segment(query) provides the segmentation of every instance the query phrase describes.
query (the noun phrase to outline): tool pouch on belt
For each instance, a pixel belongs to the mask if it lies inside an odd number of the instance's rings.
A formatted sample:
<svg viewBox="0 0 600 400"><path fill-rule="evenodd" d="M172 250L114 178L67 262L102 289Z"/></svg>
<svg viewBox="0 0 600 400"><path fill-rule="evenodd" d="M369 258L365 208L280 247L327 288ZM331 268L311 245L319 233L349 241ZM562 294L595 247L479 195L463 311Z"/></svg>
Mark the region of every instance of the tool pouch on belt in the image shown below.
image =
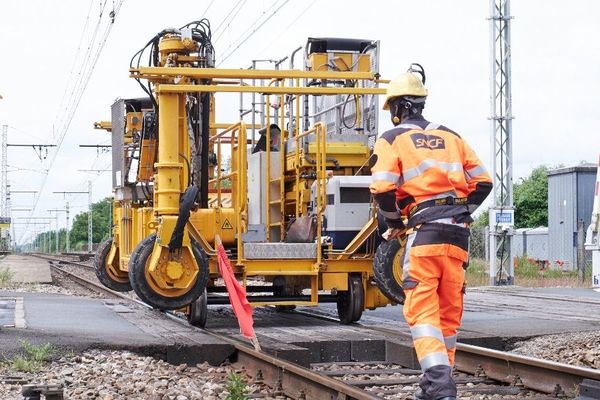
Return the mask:
<svg viewBox="0 0 600 400"><path fill-rule="evenodd" d="M409 215L408 226L411 227L441 218L454 218L456 222L465 223L472 223L473 220L468 209L467 198L458 198L446 197L448 198L437 199L421 202L410 210Z"/></svg>

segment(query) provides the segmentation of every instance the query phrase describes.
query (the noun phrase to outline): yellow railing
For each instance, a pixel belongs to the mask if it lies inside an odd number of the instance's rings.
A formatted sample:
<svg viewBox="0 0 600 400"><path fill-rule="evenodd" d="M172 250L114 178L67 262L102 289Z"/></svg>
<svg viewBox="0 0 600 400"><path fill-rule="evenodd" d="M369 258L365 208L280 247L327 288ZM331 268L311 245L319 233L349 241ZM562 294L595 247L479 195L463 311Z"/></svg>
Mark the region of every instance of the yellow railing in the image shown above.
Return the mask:
<svg viewBox="0 0 600 400"><path fill-rule="evenodd" d="M326 186L327 182L326 165L326 130L325 126L322 122L318 122L311 129L296 136L295 160L297 161L296 166L296 176L299 177L300 140L314 133L316 141L315 163L316 185L316 200L313 211L315 212L317 220L316 236L317 244L317 264L321 265L321 257L322 237L321 235L323 214L327 204L327 195ZM296 201L296 215L300 214L301 203Z"/></svg>
<svg viewBox="0 0 600 400"><path fill-rule="evenodd" d="M209 180L209 185L215 185L217 192L217 207L222 207L222 183L227 180L231 182L232 196L232 205L237 211L236 215L237 251L237 265L241 264L243 257L242 233L246 232L247 226L247 140L246 127L245 123L241 121L210 137L209 139L216 147L217 158L216 177ZM224 175L222 169L222 145L230 144L231 158L231 171Z"/></svg>
<svg viewBox="0 0 600 400"><path fill-rule="evenodd" d="M271 241L271 227L279 225L280 233L279 240L283 241L285 234L285 223L284 219L285 211L285 143L287 138L285 127L284 102L284 96L282 93L279 97L281 110L279 124L280 129L279 146L279 169L277 177L273 177L271 169L271 116L270 111L271 107L270 96L266 96L265 102L266 146L266 171L265 186L266 208L266 238L267 242ZM279 205L280 219L278 223L271 223L272 218L271 205ZM279 200L271 200L271 184L278 183L279 189ZM273 80L268 84L278 83L285 87L285 81Z"/></svg>

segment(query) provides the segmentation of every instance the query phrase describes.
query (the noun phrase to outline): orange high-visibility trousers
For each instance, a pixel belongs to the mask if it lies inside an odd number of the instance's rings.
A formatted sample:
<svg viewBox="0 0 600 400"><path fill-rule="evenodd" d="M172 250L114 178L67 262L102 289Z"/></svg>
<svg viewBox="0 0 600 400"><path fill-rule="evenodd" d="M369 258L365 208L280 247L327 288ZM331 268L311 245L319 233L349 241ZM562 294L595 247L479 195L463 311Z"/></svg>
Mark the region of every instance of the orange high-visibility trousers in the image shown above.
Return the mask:
<svg viewBox="0 0 600 400"><path fill-rule="evenodd" d="M451 376L454 363L457 330L460 326L463 310L464 266L468 259L468 243L469 231L465 224L453 223L451 219L444 219L422 225L409 235L403 259L404 288L406 297L403 310L405 318L410 328L416 352L424 374L420 384L423 391L427 398L435 399L447 396L456 396L456 386Z"/></svg>

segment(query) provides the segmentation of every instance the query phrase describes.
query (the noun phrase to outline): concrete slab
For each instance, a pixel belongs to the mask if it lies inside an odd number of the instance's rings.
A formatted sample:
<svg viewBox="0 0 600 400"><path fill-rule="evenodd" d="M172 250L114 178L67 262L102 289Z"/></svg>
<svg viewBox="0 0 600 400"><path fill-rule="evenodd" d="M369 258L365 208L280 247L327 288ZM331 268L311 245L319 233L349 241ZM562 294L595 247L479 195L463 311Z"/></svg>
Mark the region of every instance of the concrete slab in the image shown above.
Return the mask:
<svg viewBox="0 0 600 400"><path fill-rule="evenodd" d="M233 347L212 336L173 321L159 312L122 302L44 294L22 293L4 293L0 291L0 295L9 298L23 298L24 317L28 325L27 329L4 328L0 337L0 351L6 356L7 352L20 350L19 338L35 343L52 342L65 349L109 348L128 349L144 354L151 355L176 363L185 362L191 364L206 361L216 365L233 354ZM566 292L512 288L477 290L467 294L462 333L459 334L459 341L499 349L512 340L545 334L600 329L600 307L594 307L595 302L600 302L584 288L581 297L576 289ZM358 325L343 326L336 322L309 317L300 313L280 313L271 308L258 308L254 310L256 332L265 351L305 365L316 362L394 360L410 367L416 366L409 338L405 344L395 336L379 332L371 333ZM397 306L365 312L359 324L408 334L408 328L403 319L401 308ZM237 320L228 306L210 306L207 327L218 332L239 333ZM325 315L336 316L335 305L322 305L317 308L310 308L310 312L319 312ZM8 301L6 309L13 307Z"/></svg>
<svg viewBox="0 0 600 400"><path fill-rule="evenodd" d="M312 318L300 313L285 313L277 312L271 308L255 308L254 313L254 326L262 348L268 352L280 354L289 354L288 358L295 357L303 363L342 362L353 361L386 361L386 341L380 332L369 333L362 327L355 325L341 325L337 322ZM229 332L233 329L237 329L237 323L234 315L228 307L220 306L209 306L209 314L207 327L220 332ZM299 347L307 352L309 358L305 360L306 354L295 353ZM287 348L284 344L294 347Z"/></svg>
<svg viewBox="0 0 600 400"><path fill-rule="evenodd" d="M384 361L386 358L386 349L385 351L386 344L386 340L362 340L358 341L351 341L351 360L356 361Z"/></svg>
<svg viewBox="0 0 600 400"><path fill-rule="evenodd" d="M511 287L486 287L469 289L465 297L465 310L463 316L463 323L458 337L458 341L497 349L501 349L513 339L560 333L600 330L600 293L584 288L526 288L513 286ZM409 333L400 306L389 306L373 310L365 311L359 323L368 326L377 326ZM324 304L309 310L329 316L337 317L336 305Z"/></svg>
<svg viewBox="0 0 600 400"><path fill-rule="evenodd" d="M0 298L0 326L6 327L15 325L15 316L16 302L16 298Z"/></svg>
<svg viewBox="0 0 600 400"><path fill-rule="evenodd" d="M125 349L146 355L150 355L178 364L184 362L194 365L197 363L208 362L213 365L219 365L234 353L234 347L215 337L174 321L158 312L124 302L105 301L97 299L38 293L13 293L0 291L0 297L23 297L24 317L27 324L26 329L4 328L0 337L0 357L8 357L20 351L22 339L34 344L52 343L61 350L78 352L93 348L106 349Z"/></svg>
<svg viewBox="0 0 600 400"><path fill-rule="evenodd" d="M421 369L412 341L408 339L404 341L396 340L398 341L386 341L386 362L398 364L411 369L419 370Z"/></svg>
<svg viewBox="0 0 600 400"><path fill-rule="evenodd" d="M19 283L51 283L52 281L49 266L47 260L40 259L33 257L14 254L11 254L0 260L0 268L8 267L14 274L12 281Z"/></svg>

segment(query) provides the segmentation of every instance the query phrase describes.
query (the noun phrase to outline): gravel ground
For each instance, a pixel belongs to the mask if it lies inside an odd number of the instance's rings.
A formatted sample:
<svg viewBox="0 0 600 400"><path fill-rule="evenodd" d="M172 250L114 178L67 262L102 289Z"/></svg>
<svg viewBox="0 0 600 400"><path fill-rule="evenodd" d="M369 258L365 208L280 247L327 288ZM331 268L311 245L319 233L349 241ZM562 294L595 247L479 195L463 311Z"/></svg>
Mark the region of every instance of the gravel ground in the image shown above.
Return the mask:
<svg viewBox="0 0 600 400"><path fill-rule="evenodd" d="M230 366L212 367L207 364L199 364L194 367L189 367L184 364L176 366L148 357L142 357L129 352L91 350L80 355L62 358L47 365L38 372L24 375L24 380L39 384L58 384L64 387L65 399L81 400L86 399L114 400L121 399L170 400L216 400L225 399L228 394L228 376L234 369ZM0 383L0 399L22 399L20 385L9 385ZM255 398L276 399L269 395L268 387L251 384L246 384L250 396ZM5 366L0 374L4 376L17 374Z"/></svg>
<svg viewBox="0 0 600 400"><path fill-rule="evenodd" d="M600 368L600 331L583 332L542 336L528 340L515 343L511 351L515 353L537 358L541 358L567 364L597 369Z"/></svg>
<svg viewBox="0 0 600 400"><path fill-rule="evenodd" d="M66 288L67 287L58 286L54 284L42 284L36 283L32 284L26 283L13 283L0 289L2 290L14 292L25 293L23 292L32 293L47 293L51 294L76 295L73 291Z"/></svg>

